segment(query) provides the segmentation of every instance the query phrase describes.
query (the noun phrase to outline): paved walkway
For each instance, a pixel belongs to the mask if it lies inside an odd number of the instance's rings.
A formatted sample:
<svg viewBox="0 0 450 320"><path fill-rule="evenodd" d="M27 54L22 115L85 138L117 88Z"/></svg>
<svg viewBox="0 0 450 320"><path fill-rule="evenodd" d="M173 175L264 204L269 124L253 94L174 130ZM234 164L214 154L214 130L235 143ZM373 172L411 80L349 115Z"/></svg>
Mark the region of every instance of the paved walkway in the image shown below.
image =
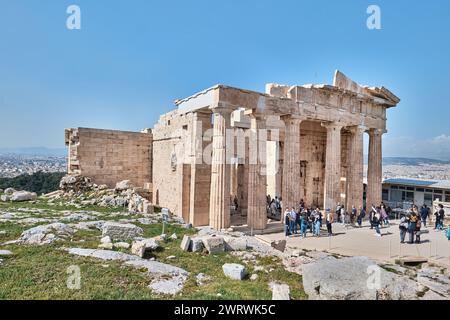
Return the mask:
<svg viewBox="0 0 450 320"><path fill-rule="evenodd" d="M421 244L400 244L398 221L391 221L391 226L381 228L382 237L375 237L375 229L370 229L368 222L364 223L362 228L352 227L351 226L345 227L338 223L333 223L333 237L328 237L325 229L322 229L322 235L318 238L309 233L305 239L301 238L299 235L293 236L287 238L287 246L294 249L297 248L309 250L327 251L333 253L349 256L366 256L380 262L392 262L401 257L409 256L420 257L426 257L429 261L441 264L450 268L450 242L446 237L444 231L437 232L431 227L421 229L427 233L421 235ZM269 242L286 238L283 233L273 233L256 236L261 240ZM409 235L407 233L406 241Z"/></svg>

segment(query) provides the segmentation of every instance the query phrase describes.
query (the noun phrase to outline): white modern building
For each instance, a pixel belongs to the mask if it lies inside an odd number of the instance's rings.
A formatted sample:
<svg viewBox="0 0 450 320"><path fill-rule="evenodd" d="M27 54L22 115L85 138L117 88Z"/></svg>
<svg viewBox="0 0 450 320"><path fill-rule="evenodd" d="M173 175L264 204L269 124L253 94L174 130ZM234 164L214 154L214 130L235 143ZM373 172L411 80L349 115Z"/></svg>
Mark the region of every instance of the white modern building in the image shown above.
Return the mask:
<svg viewBox="0 0 450 320"><path fill-rule="evenodd" d="M450 180L427 180L403 178L392 178L383 180L382 193L382 198L384 202L389 204L392 207L408 207L412 204L420 206L424 204L431 207L434 201L450 203Z"/></svg>

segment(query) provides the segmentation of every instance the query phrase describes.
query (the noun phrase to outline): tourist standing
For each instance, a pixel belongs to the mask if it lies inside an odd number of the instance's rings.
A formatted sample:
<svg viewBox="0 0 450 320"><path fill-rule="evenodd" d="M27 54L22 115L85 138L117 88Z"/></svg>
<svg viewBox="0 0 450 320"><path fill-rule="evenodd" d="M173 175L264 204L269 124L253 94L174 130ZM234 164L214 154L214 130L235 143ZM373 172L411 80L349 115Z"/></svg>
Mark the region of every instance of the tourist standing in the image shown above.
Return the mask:
<svg viewBox="0 0 450 320"><path fill-rule="evenodd" d="M380 207L380 211L382 218L383 224L389 226L389 219L388 215L386 211L386 208L384 204L383 203Z"/></svg>
<svg viewBox="0 0 450 320"><path fill-rule="evenodd" d="M297 231L296 224L296 220L297 214L294 207L291 208L290 217L290 222L291 234L294 235L295 235Z"/></svg>
<svg viewBox="0 0 450 320"><path fill-rule="evenodd" d="M333 214L332 214L330 209L327 209L326 212L326 224L328 235L328 236L332 236L332 224L334 220L334 218Z"/></svg>
<svg viewBox="0 0 450 320"><path fill-rule="evenodd" d="M352 226L354 226L356 218L358 214L358 211L355 206L352 206L351 214L350 218L350 222Z"/></svg>
<svg viewBox="0 0 450 320"><path fill-rule="evenodd" d="M286 208L284 215L285 227L285 236L289 236L290 234L290 213L289 209Z"/></svg>
<svg viewBox="0 0 450 320"><path fill-rule="evenodd" d="M408 227L409 239L409 244L413 244L414 242L414 235L416 231L417 225L417 221L420 220L420 219L415 211L413 210L410 215Z"/></svg>
<svg viewBox="0 0 450 320"><path fill-rule="evenodd" d="M366 214L366 213L363 207L361 205L359 208L359 213L357 217L357 222L359 227L362 227L362 222Z"/></svg>
<svg viewBox="0 0 450 320"><path fill-rule="evenodd" d="M306 238L306 233L308 226L308 219L307 212L308 211L304 210L301 216L301 236L304 238Z"/></svg>
<svg viewBox="0 0 450 320"><path fill-rule="evenodd" d="M318 237L320 236L321 222L321 213L319 209L317 207L314 214L315 221L314 224L314 235Z"/></svg>
<svg viewBox="0 0 450 320"><path fill-rule="evenodd" d="M347 213L344 206L342 204L341 209L341 215L340 213L341 218L341 222L344 227Z"/></svg>
<svg viewBox="0 0 450 320"><path fill-rule="evenodd" d="M409 219L406 215L402 214L399 225L400 235L400 241L402 244L404 243L406 234L408 229Z"/></svg>
<svg viewBox="0 0 450 320"><path fill-rule="evenodd" d="M423 226L426 227L426 223L429 215L429 208L425 205L427 204L423 204L423 206L421 208L420 213Z"/></svg>
<svg viewBox="0 0 450 320"><path fill-rule="evenodd" d="M376 231L375 235L379 237L381 237L380 225L381 221L381 210L378 206L378 208L376 208L376 211L373 216L373 226L374 226Z"/></svg>
<svg viewBox="0 0 450 320"><path fill-rule="evenodd" d="M443 223L445 215L445 213L444 208L442 204L439 204L437 209L435 213L436 220L435 225L435 230L442 230L443 228Z"/></svg>

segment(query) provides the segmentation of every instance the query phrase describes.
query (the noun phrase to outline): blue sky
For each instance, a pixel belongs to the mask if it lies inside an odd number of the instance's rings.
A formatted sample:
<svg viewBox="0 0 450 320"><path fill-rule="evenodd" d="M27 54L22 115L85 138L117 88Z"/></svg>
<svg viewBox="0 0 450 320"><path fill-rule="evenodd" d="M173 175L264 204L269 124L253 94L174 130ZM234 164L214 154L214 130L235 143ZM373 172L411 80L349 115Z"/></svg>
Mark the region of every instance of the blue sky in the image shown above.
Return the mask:
<svg viewBox="0 0 450 320"><path fill-rule="evenodd" d="M185 97L212 85L219 83L260 91L264 90L265 83L273 82L286 84L331 83L334 70L338 68L359 83L386 86L403 100L398 107L388 112L388 133L384 138L384 155L389 156L421 156L450 159L450 17L450 0L418 1L370 1L358 0L298 1L241 0L217 1L195 0L165 1L133 0L128 1L84 0L76 1L54 0L0 0L0 147L64 147L63 128L76 126L137 130L153 126L160 115L174 108L172 100ZM382 30L370 30L366 27L367 7L376 3L381 9ZM81 7L81 30L66 29L67 7L75 3Z"/></svg>

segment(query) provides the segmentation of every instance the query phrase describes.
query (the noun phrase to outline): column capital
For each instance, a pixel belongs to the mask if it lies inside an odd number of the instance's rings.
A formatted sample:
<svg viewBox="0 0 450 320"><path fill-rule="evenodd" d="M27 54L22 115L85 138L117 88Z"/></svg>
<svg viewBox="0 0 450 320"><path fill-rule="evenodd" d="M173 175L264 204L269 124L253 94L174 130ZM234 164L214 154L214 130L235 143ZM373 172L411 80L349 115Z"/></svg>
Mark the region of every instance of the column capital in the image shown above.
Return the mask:
<svg viewBox="0 0 450 320"><path fill-rule="evenodd" d="M235 110L232 106L225 104L221 103L217 103L217 104L210 106L209 108L213 113L217 113L225 115L230 114Z"/></svg>
<svg viewBox="0 0 450 320"><path fill-rule="evenodd" d="M286 123L289 122L292 124L299 124L307 119L306 118L305 116L294 115L288 114L286 115L284 115L280 116L280 119Z"/></svg>
<svg viewBox="0 0 450 320"><path fill-rule="evenodd" d="M321 126L326 128L328 130L336 130L340 131L344 126L343 124L335 122L323 122L322 121Z"/></svg>
<svg viewBox="0 0 450 320"><path fill-rule="evenodd" d="M367 131L370 136L380 136L387 132L385 129L373 128L369 128Z"/></svg>
<svg viewBox="0 0 450 320"><path fill-rule="evenodd" d="M353 134L363 134L366 130L367 132L367 127L360 125L356 126L350 126L345 128Z"/></svg>

